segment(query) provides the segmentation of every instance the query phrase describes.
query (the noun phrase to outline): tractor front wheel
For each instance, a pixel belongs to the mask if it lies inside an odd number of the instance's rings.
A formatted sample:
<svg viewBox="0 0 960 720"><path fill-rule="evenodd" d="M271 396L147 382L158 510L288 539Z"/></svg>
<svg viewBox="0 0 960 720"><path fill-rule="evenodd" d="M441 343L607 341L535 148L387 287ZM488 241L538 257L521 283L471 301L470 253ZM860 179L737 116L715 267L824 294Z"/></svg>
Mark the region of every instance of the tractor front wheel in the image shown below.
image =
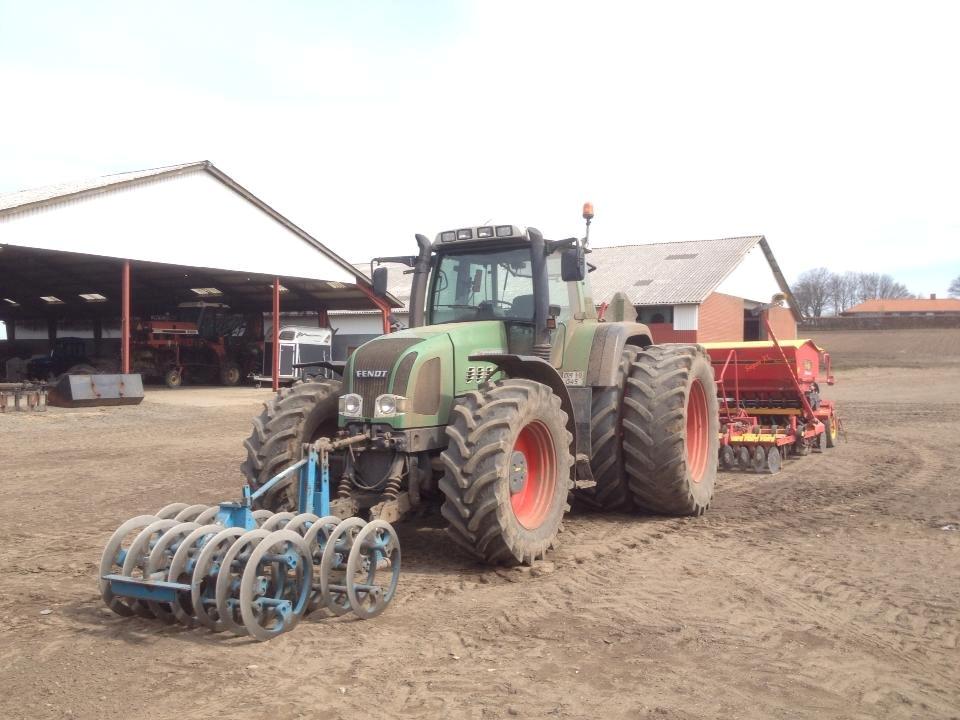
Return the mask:
<svg viewBox="0 0 960 720"><path fill-rule="evenodd" d="M461 398L453 408L446 432L450 443L442 455L445 474L439 486L445 497L441 513L449 523L448 532L454 541L474 556L490 564L529 564L540 558L554 545L565 513L569 508L567 497L572 486L571 471L573 460L570 450L572 436L567 428L567 415L561 408L561 401L548 386L530 380L510 379L490 384Z"/></svg>

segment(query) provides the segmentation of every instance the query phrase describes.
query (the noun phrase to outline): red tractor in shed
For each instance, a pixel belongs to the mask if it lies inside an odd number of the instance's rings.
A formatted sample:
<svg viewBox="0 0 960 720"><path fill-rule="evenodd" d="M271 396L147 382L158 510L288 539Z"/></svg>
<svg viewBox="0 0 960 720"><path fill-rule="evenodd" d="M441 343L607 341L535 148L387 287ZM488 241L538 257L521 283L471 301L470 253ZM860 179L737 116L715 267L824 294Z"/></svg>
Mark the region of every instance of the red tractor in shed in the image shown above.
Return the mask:
<svg viewBox="0 0 960 720"><path fill-rule="evenodd" d="M256 367L262 351L262 342L255 339L258 330L248 318L229 311L229 306L219 303L191 302L180 304L174 317L139 321L134 328L131 351L134 371L151 378L162 379L169 388L179 387L185 379L215 382L228 386L235 386Z"/></svg>

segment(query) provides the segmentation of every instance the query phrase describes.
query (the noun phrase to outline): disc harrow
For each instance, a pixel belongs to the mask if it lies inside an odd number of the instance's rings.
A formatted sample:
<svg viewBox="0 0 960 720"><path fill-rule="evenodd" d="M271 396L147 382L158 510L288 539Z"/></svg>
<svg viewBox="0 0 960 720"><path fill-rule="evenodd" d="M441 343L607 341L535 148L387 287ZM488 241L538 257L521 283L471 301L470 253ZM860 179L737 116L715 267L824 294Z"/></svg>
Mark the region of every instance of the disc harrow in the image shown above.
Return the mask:
<svg viewBox="0 0 960 720"><path fill-rule="evenodd" d="M382 519L367 522L358 517L340 518L329 514L329 472L326 453L353 439L334 441L323 439L307 446L306 457L253 492L245 485L241 501L212 505L172 503L152 514L135 516L120 525L107 542L100 561L100 594L109 608L123 617L138 616L191 627L203 626L214 632L230 631L262 642L292 629L304 616L324 610L334 617L352 612L364 620L384 612L395 594L400 572L400 545L394 528ZM253 502L294 471L299 477L299 513L253 510Z"/></svg>

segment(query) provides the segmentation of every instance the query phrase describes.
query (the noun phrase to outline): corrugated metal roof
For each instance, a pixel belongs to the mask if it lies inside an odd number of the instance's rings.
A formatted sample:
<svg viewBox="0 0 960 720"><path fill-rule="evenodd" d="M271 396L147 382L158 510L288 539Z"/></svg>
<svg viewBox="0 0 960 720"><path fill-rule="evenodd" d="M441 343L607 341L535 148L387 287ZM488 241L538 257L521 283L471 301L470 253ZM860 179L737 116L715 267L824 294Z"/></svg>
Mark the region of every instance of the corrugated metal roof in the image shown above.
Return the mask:
<svg viewBox="0 0 960 720"><path fill-rule="evenodd" d="M0 212L7 210L18 210L37 205L53 200L62 200L76 195L85 194L142 179L175 173L179 171L201 169L209 164L205 161L189 163L104 176L88 180L57 184L8 193L0 194Z"/></svg>
<svg viewBox="0 0 960 720"><path fill-rule="evenodd" d="M586 260L598 268L589 275L596 303L609 302L616 291L624 291L635 305L669 305L701 302L736 268L748 251L763 240L762 236L601 247L593 247Z"/></svg>
<svg viewBox="0 0 960 720"><path fill-rule="evenodd" d="M842 312L841 315L868 313L916 313L945 312L960 312L960 299L942 299L908 298L906 299L871 299L854 306Z"/></svg>

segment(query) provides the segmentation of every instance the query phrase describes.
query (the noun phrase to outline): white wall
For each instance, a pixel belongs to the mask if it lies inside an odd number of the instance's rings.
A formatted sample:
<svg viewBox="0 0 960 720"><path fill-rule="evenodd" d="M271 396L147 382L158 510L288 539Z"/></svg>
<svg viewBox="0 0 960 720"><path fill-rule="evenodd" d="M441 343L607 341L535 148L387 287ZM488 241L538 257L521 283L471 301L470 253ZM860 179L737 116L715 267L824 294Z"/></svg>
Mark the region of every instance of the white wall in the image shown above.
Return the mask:
<svg viewBox="0 0 960 720"><path fill-rule="evenodd" d="M312 245L204 170L196 170L183 175L170 176L0 217L0 236L3 244L84 253L108 257L196 266L290 277L353 283L356 278Z"/></svg>
<svg viewBox="0 0 960 720"><path fill-rule="evenodd" d="M698 330L698 314L699 306L694 304L684 304L682 305L674 305L674 319L673 326L674 330Z"/></svg>
<svg viewBox="0 0 960 720"><path fill-rule="evenodd" d="M767 259L758 243L747 254L740 263L718 286L714 292L721 293L761 303L768 303L774 294L782 292Z"/></svg>

